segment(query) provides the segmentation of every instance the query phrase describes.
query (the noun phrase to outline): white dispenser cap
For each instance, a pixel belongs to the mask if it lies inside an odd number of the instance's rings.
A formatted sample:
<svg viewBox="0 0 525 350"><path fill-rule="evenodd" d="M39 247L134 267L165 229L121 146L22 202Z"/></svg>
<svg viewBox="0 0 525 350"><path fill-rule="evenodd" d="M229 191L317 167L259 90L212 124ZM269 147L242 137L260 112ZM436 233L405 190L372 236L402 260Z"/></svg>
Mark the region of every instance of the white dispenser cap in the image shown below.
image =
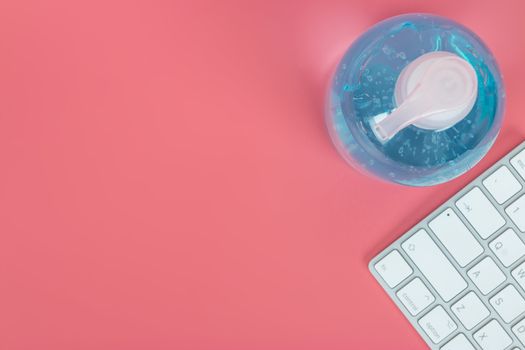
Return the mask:
<svg viewBox="0 0 525 350"><path fill-rule="evenodd" d="M477 75L470 63L453 53L442 51L436 51L422 55L405 67L396 82L394 96L397 107L391 113L383 113L372 118L370 122L373 132L381 142L386 142L401 130L410 125L416 126L424 129L440 131L451 127L468 115L475 103L477 96Z"/></svg>

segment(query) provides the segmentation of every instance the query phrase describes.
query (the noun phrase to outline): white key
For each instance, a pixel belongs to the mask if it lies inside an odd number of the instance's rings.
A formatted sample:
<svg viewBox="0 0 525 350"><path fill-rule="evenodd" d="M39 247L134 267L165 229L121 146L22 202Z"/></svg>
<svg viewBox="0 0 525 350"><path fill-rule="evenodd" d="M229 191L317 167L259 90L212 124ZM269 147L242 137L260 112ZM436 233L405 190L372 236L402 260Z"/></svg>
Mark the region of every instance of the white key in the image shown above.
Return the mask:
<svg viewBox="0 0 525 350"><path fill-rule="evenodd" d="M410 313L414 316L418 314L433 302L435 301L435 298L428 289L422 282L420 278L416 278L396 293L398 297L405 306Z"/></svg>
<svg viewBox="0 0 525 350"><path fill-rule="evenodd" d="M421 229L403 243L402 247L429 282L445 301L449 301L467 287L467 283L456 270L452 264L429 236L425 230Z"/></svg>
<svg viewBox="0 0 525 350"><path fill-rule="evenodd" d="M496 320L492 320L478 331L474 335L476 342L480 345L483 350L503 350L512 344L512 339L505 331L502 327Z"/></svg>
<svg viewBox="0 0 525 350"><path fill-rule="evenodd" d="M513 229L509 228L503 233L489 244L491 249L502 263L504 266L508 267L514 263L523 256L525 255L525 245L521 239L517 236Z"/></svg>
<svg viewBox="0 0 525 350"><path fill-rule="evenodd" d="M519 229L520 231L525 232L525 196L524 194L505 209L506 212Z"/></svg>
<svg viewBox="0 0 525 350"><path fill-rule="evenodd" d="M450 316L446 312L442 306L437 306L427 314L421 318L418 322L425 332L433 342L437 344L457 329L457 326Z"/></svg>
<svg viewBox="0 0 525 350"><path fill-rule="evenodd" d="M525 262L524 262L519 265L512 271L512 275L523 289L525 290Z"/></svg>
<svg viewBox="0 0 525 350"><path fill-rule="evenodd" d="M429 226L436 236L451 254L461 267L465 267L470 262L483 253L483 248L466 226L452 209L448 208L429 223Z"/></svg>
<svg viewBox="0 0 525 350"><path fill-rule="evenodd" d="M442 347L441 350L475 350L475 349L470 342L469 342L464 334L460 334L456 336Z"/></svg>
<svg viewBox="0 0 525 350"><path fill-rule="evenodd" d="M525 311L525 301L513 285L509 285L499 292L492 298L490 300L491 304L505 322L510 323Z"/></svg>
<svg viewBox="0 0 525 350"><path fill-rule="evenodd" d="M505 224L505 220L478 187L475 187L457 201L456 205L461 212L481 237L485 239L494 233Z"/></svg>
<svg viewBox="0 0 525 350"><path fill-rule="evenodd" d="M515 325L512 329L513 332L522 344L525 345L525 319L523 319Z"/></svg>
<svg viewBox="0 0 525 350"><path fill-rule="evenodd" d="M489 176L483 180L483 184L494 198L499 204L503 204L505 202L522 189L522 187L520 183L514 176L506 166L502 166L494 172Z"/></svg>
<svg viewBox="0 0 525 350"><path fill-rule="evenodd" d="M510 163L523 179L525 179L525 150L523 150L511 159Z"/></svg>
<svg viewBox="0 0 525 350"><path fill-rule="evenodd" d="M481 292L486 295L492 291L504 282L506 278L502 271L498 267L495 263L490 257L486 257L468 271L468 275Z"/></svg>
<svg viewBox="0 0 525 350"><path fill-rule="evenodd" d="M490 315L490 312L474 292L470 292L467 294L452 306L452 311L458 318L467 330L471 330L476 326L482 321Z"/></svg>
<svg viewBox="0 0 525 350"><path fill-rule="evenodd" d="M413 270L412 269L397 250L394 250L387 255L374 265L375 269L390 287L392 288L396 286L411 274L412 274Z"/></svg>

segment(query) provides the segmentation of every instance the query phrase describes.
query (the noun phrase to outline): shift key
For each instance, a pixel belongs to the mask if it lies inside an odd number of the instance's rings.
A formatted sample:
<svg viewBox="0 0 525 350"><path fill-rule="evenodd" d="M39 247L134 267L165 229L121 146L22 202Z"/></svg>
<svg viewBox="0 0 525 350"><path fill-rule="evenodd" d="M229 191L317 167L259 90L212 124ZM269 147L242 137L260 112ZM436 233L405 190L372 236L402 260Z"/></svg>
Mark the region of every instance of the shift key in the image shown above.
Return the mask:
<svg viewBox="0 0 525 350"><path fill-rule="evenodd" d="M448 259L424 229L420 229L402 244L403 249L445 302L450 301L462 291L467 288L467 284Z"/></svg>

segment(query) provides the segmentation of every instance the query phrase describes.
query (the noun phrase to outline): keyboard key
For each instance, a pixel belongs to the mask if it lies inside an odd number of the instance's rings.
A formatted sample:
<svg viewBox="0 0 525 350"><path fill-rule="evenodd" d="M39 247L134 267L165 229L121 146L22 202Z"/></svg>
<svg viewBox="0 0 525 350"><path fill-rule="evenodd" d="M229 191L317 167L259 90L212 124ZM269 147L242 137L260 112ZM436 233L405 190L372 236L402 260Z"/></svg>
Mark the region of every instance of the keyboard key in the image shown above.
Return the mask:
<svg viewBox="0 0 525 350"><path fill-rule="evenodd" d="M405 306L410 313L414 316L418 314L435 301L435 298L428 289L423 283L420 278L416 278L404 287L396 293L398 297Z"/></svg>
<svg viewBox="0 0 525 350"><path fill-rule="evenodd" d="M436 236L455 259L461 267L465 267L470 262L483 253L483 248L466 226L452 209L448 208L447 209L430 222L429 226Z"/></svg>
<svg viewBox="0 0 525 350"><path fill-rule="evenodd" d="M431 238L425 230L421 229L403 243L402 247L410 258L439 294L445 301L449 301L467 287L467 283L456 270L448 259Z"/></svg>
<svg viewBox="0 0 525 350"><path fill-rule="evenodd" d="M421 318L418 322L425 332L433 342L437 344L457 329L457 326L450 316L446 312L442 306L437 306L427 314Z"/></svg>
<svg viewBox="0 0 525 350"><path fill-rule="evenodd" d="M475 340L480 346L484 350L503 350L512 344L512 339L505 331L502 327L496 320L492 320L478 331L474 335Z"/></svg>
<svg viewBox="0 0 525 350"><path fill-rule="evenodd" d="M456 336L442 347L441 350L476 350L468 340L464 334L460 334Z"/></svg>
<svg viewBox="0 0 525 350"><path fill-rule="evenodd" d="M505 224L505 220L499 213L492 204L478 187L475 187L462 197L455 203L457 207L480 236L485 239L489 237Z"/></svg>
<svg viewBox="0 0 525 350"><path fill-rule="evenodd" d="M505 322L508 323L512 322L514 320L525 311L525 301L513 285L509 285L499 292L492 298L490 300L491 304Z"/></svg>
<svg viewBox="0 0 525 350"><path fill-rule="evenodd" d="M523 319L515 325L512 329L513 332L522 344L525 345L525 319Z"/></svg>
<svg viewBox="0 0 525 350"><path fill-rule="evenodd" d="M414 228L400 238L381 254L372 260L370 267L374 275L410 322L423 337L430 348L444 350L525 350L525 141L511 154L520 153L511 159L510 154L466 187L461 192L425 218ZM389 269L397 264L387 262L391 259L401 261L408 268L399 277ZM385 279L389 281L394 287L389 287Z"/></svg>
<svg viewBox="0 0 525 350"><path fill-rule="evenodd" d="M476 326L482 321L490 315L489 311L479 298L474 292L470 292L462 298L452 306L452 311L458 318L467 330L471 330Z"/></svg>
<svg viewBox="0 0 525 350"><path fill-rule="evenodd" d="M410 275L412 274L413 270L397 250L393 250L393 251L383 258L377 263L374 266L376 270L386 283L392 288L396 286Z"/></svg>
<svg viewBox="0 0 525 350"><path fill-rule="evenodd" d="M525 179L525 150L523 150L511 159L510 163L522 178Z"/></svg>
<svg viewBox="0 0 525 350"><path fill-rule="evenodd" d="M489 244L491 249L502 263L504 266L509 267L519 259L525 255L525 245L521 239L517 236L513 229L509 228L503 233Z"/></svg>
<svg viewBox="0 0 525 350"><path fill-rule="evenodd" d="M520 183L514 176L506 166L502 166L494 172L489 176L483 180L483 184L489 192L499 204L503 204L505 202L522 189L522 187Z"/></svg>
<svg viewBox="0 0 525 350"><path fill-rule="evenodd" d="M492 291L504 282L506 278L502 271L498 267L495 263L490 257L486 257L467 272L468 275L484 296Z"/></svg>
<svg viewBox="0 0 525 350"><path fill-rule="evenodd" d="M522 288L524 291L525 289L525 262L524 262L519 265L512 271L512 275Z"/></svg>
<svg viewBox="0 0 525 350"><path fill-rule="evenodd" d="M516 225L520 231L525 232L525 195L523 195L508 206L505 210L507 214Z"/></svg>

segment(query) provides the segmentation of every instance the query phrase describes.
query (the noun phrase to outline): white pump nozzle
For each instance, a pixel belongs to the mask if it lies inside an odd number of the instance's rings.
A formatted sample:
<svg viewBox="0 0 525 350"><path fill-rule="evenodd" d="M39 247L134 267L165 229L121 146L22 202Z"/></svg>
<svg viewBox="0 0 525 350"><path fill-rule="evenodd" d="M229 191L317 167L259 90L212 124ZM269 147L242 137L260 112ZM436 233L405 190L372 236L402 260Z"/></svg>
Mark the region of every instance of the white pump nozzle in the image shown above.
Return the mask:
<svg viewBox="0 0 525 350"><path fill-rule="evenodd" d="M408 65L401 73L396 83L395 90L395 99L398 107L390 113L383 113L372 118L370 122L373 132L381 142L386 142L401 130L410 125L431 130L443 130L451 127L468 115L475 103L477 96L477 76L475 70L467 61L452 53L441 51L437 51L422 55Z"/></svg>

